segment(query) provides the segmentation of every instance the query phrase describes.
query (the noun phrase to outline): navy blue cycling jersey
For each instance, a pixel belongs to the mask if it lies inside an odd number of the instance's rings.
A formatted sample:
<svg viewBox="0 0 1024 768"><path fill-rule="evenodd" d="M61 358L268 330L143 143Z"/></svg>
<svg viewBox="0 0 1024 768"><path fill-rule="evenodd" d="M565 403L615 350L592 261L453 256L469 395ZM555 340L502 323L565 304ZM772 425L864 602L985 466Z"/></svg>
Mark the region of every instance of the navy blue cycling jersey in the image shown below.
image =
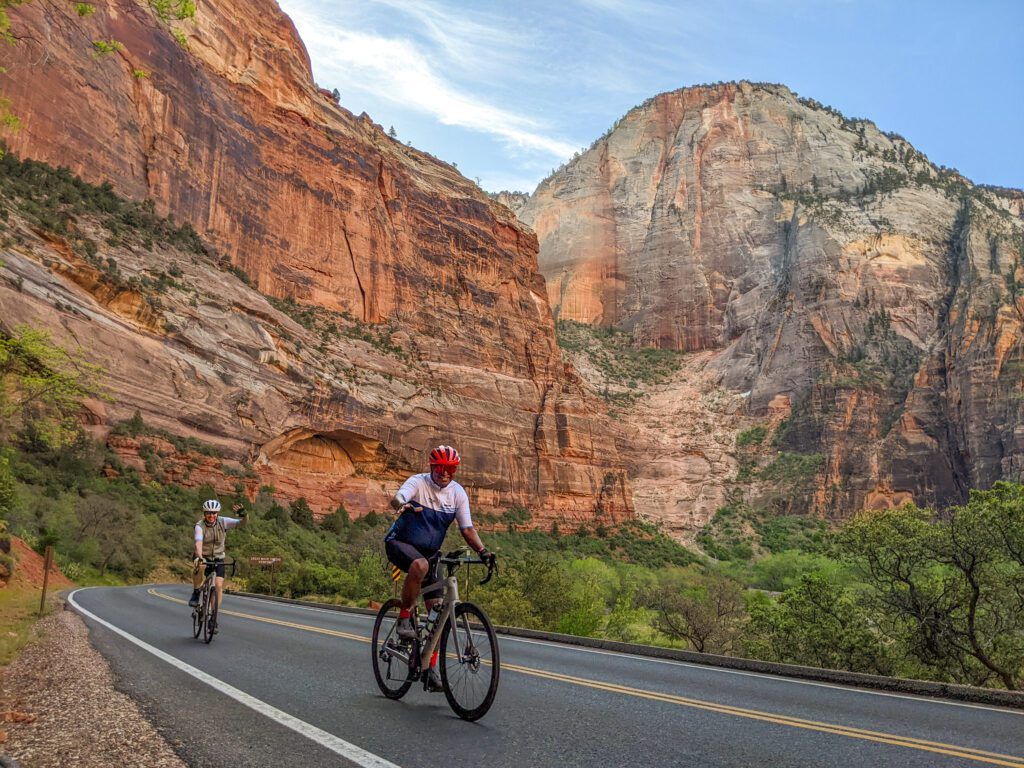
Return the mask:
<svg viewBox="0 0 1024 768"><path fill-rule="evenodd" d="M385 537L385 541L396 540L411 545L426 557L432 556L442 547L448 528L457 516L454 512L444 512L422 506L422 512L408 511L402 513L389 530Z"/></svg>

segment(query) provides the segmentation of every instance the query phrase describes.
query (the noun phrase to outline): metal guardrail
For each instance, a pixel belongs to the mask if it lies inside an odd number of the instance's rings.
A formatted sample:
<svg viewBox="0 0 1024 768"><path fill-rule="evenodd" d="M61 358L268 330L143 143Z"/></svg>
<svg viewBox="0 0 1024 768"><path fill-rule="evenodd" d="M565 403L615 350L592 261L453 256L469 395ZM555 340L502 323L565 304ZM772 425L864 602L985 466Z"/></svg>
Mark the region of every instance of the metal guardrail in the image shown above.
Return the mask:
<svg viewBox="0 0 1024 768"><path fill-rule="evenodd" d="M578 636L507 626L495 625L495 630L500 634L652 658L672 660L696 664L858 687L1020 709L1024 709L1024 691L1011 691L842 671L719 655ZM258 599L362 615L376 616L376 610L294 599L231 590L231 594Z"/></svg>

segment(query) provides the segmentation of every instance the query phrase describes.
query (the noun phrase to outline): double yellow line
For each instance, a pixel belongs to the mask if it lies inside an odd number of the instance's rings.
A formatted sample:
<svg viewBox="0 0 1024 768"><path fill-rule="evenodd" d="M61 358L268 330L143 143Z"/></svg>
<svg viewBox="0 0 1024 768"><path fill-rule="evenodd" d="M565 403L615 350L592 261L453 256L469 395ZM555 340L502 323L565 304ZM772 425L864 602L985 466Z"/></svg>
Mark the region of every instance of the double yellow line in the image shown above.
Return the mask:
<svg viewBox="0 0 1024 768"><path fill-rule="evenodd" d="M708 711L787 726L913 749L1010 768L1024 768L1024 758L944 743L799 718L757 710L730 706L713 702L568 675L507 663L502 663L502 669L559 682ZM223 609L222 613L251 620L362 642L371 642L365 636ZM186 602L149 588L149 594L184 605Z"/></svg>

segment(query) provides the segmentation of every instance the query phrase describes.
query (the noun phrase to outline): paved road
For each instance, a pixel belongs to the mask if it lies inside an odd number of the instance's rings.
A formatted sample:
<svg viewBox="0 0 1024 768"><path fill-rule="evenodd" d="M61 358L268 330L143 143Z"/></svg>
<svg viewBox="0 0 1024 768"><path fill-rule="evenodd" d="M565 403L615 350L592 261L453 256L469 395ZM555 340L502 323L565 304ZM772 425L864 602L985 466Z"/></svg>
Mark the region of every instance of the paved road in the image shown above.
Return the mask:
<svg viewBox="0 0 1024 768"><path fill-rule="evenodd" d="M121 687L135 697L187 761L193 766L435 766L443 764L501 766L774 766L899 766L905 768L997 765L1024 768L1024 712L870 691L502 637L502 677L494 707L480 722L468 724L454 716L442 694L429 694L416 687L399 703L382 698L375 685L368 652L372 618L233 596L226 597L219 634L209 646L192 638L186 586L80 589L71 598L89 623L94 643L111 663Z"/></svg>

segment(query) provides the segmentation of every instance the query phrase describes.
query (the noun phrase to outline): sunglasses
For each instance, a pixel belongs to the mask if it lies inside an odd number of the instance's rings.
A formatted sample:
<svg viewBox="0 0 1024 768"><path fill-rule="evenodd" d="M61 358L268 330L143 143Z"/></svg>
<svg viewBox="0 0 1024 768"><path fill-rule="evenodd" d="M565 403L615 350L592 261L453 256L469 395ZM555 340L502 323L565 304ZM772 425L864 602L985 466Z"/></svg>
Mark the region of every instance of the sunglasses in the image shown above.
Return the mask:
<svg viewBox="0 0 1024 768"><path fill-rule="evenodd" d="M437 464L431 466L431 471L436 472L439 474L447 474L450 476L455 475L457 468L456 466L442 465L435 465Z"/></svg>

